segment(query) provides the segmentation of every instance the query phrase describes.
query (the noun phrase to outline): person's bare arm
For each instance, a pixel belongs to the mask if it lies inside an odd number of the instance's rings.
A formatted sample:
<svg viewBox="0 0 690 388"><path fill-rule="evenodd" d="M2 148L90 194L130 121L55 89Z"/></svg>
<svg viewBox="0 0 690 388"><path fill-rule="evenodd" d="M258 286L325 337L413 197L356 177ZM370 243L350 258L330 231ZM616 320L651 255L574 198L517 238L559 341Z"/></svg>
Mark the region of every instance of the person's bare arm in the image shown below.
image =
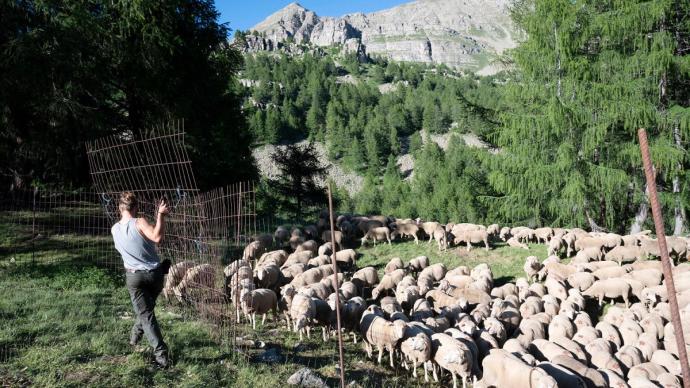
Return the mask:
<svg viewBox="0 0 690 388"><path fill-rule="evenodd" d="M168 212L167 204L163 201L161 201L158 207L158 209L155 226L150 225L144 218L139 218L137 222L137 226L140 232L148 239L157 244L162 240L164 235L165 227L164 217Z"/></svg>

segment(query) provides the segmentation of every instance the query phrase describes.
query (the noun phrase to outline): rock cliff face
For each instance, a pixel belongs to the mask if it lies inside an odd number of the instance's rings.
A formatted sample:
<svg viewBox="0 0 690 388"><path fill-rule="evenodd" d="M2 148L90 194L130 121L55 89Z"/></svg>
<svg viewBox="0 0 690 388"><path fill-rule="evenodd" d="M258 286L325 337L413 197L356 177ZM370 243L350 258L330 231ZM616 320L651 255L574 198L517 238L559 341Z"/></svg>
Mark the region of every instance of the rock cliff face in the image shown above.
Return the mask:
<svg viewBox="0 0 690 388"><path fill-rule="evenodd" d="M320 17L295 2L273 14L251 29L260 32L264 37L261 43L253 45L271 50L281 47L284 41L290 38L298 43L310 43L317 46L327 46L340 44L352 47L356 45L355 40L360 46L357 50L370 55L384 56L395 60L428 63L442 63L452 66L485 73L492 72L491 60L506 49L515 47L515 31L507 10L508 0L418 0L389 9L367 14L361 13L349 14L338 18L330 17ZM248 47L248 51L254 51L254 47Z"/></svg>

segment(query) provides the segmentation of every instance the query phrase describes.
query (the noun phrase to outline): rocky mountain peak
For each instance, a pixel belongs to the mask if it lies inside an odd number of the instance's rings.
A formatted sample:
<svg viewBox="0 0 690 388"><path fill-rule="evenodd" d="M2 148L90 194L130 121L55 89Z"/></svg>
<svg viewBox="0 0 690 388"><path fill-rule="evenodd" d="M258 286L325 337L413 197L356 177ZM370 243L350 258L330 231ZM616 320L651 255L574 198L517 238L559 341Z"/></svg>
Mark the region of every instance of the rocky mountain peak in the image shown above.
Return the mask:
<svg viewBox="0 0 690 388"><path fill-rule="evenodd" d="M298 43L310 43L317 46L344 45L351 48L356 45L367 54L384 56L394 60L429 63L442 63L455 67L489 74L496 70L490 62L506 49L515 46L515 31L507 9L510 0L417 0L391 8L371 13L355 13L337 17L322 17L296 3L292 3L271 15L251 29L262 33L266 41L256 47L280 47L285 40L292 39Z"/></svg>

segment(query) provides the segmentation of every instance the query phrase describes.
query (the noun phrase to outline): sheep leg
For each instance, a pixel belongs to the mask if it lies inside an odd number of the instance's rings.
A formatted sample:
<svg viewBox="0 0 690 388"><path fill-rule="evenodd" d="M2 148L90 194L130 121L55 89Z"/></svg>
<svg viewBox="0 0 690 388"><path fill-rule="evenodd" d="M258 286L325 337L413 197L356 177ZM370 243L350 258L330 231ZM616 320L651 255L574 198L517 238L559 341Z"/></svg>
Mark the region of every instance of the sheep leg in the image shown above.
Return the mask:
<svg viewBox="0 0 690 388"><path fill-rule="evenodd" d="M429 383L428 374L428 367L426 362L423 363L424 373L424 378L425 382Z"/></svg>
<svg viewBox="0 0 690 388"><path fill-rule="evenodd" d="M392 347L389 352L390 360L390 364L391 368L394 368L393 357L394 350Z"/></svg>
<svg viewBox="0 0 690 388"><path fill-rule="evenodd" d="M327 336L325 327L322 327L322 338L324 342L327 342Z"/></svg>
<svg viewBox="0 0 690 388"><path fill-rule="evenodd" d="M451 372L451 374L453 381L453 388L457 388L457 378L455 373ZM463 388L467 388L465 387L463 386Z"/></svg>
<svg viewBox="0 0 690 388"><path fill-rule="evenodd" d="M378 360L377 358L378 364L381 364L382 361L383 349L380 345L377 345L378 351Z"/></svg>
<svg viewBox="0 0 690 388"><path fill-rule="evenodd" d="M601 307L603 304L603 300L604 298L602 294L599 298L599 306Z"/></svg>
<svg viewBox="0 0 690 388"><path fill-rule="evenodd" d="M418 245L419 243L418 237L416 235L414 236L415 242L415 244Z"/></svg>
<svg viewBox="0 0 690 388"><path fill-rule="evenodd" d="M310 326L306 326L307 338L310 339Z"/></svg>
<svg viewBox="0 0 690 388"><path fill-rule="evenodd" d="M251 323L252 321L253 330L256 330L256 314L254 313L252 313L250 317Z"/></svg>
<svg viewBox="0 0 690 388"><path fill-rule="evenodd" d="M417 378L417 362L415 359L412 363L413 373L413 377Z"/></svg>
<svg viewBox="0 0 690 388"><path fill-rule="evenodd" d="M267 314L264 313L262 317L261 325L263 326L265 322Z"/></svg>
<svg viewBox="0 0 690 388"><path fill-rule="evenodd" d="M489 251L489 247L488 240L486 240L484 241L485 245L486 251Z"/></svg>

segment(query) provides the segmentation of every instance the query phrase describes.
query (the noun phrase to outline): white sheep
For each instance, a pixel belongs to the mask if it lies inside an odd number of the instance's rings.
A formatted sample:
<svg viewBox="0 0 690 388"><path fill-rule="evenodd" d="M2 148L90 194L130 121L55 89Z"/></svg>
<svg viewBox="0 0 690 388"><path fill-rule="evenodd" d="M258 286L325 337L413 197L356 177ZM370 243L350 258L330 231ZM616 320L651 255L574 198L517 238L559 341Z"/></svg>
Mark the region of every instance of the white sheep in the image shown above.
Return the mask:
<svg viewBox="0 0 690 388"><path fill-rule="evenodd" d="M453 380L453 387L457 388L457 378L458 374L462 378L463 388L466 387L466 383L472 372L474 359L470 350L465 344L444 333L436 333L431 336L433 351L433 360L441 369L450 372ZM439 382L435 367L433 371L435 381Z"/></svg>
<svg viewBox="0 0 690 388"><path fill-rule="evenodd" d="M277 321L277 297L274 291L267 289L256 289L251 291L243 290L241 293L240 298L242 310L245 316L251 321L253 329L256 329L256 314L262 314L262 325L264 324L266 315L269 311L273 311L274 316Z"/></svg>

